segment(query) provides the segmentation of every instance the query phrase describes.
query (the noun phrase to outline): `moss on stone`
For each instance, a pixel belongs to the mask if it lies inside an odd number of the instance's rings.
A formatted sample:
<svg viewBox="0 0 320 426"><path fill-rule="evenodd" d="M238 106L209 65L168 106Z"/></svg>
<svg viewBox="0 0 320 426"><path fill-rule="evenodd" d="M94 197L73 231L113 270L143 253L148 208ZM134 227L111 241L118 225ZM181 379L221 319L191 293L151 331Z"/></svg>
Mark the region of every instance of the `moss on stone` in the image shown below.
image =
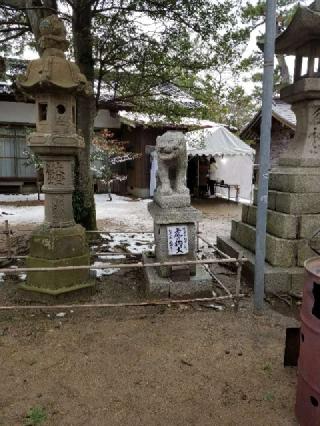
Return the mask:
<svg viewBox="0 0 320 426"><path fill-rule="evenodd" d="M34 231L31 237L30 244L30 252L33 257L52 260L57 259L62 259L72 257L76 257L88 254L89 249L88 248L85 231L80 225L74 225L76 226L65 228L46 228L41 226Z"/></svg>
<svg viewBox="0 0 320 426"><path fill-rule="evenodd" d="M81 285L89 280L90 271L85 269L83 270L53 271L46 271L28 272L26 284L24 288L36 289L34 291L49 292L47 293L69 291L72 287ZM76 257L67 257L69 258L51 260L43 258L29 256L26 261L26 266L30 268L37 267L37 268L48 267L78 266L85 265L89 265L89 254Z"/></svg>

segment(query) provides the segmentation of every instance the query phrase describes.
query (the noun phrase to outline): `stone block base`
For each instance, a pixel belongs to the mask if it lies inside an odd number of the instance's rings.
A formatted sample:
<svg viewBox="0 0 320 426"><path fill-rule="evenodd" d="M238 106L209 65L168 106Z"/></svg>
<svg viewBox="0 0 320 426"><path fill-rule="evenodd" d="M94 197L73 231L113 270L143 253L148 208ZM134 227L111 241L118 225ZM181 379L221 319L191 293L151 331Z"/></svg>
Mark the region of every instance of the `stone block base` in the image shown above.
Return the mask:
<svg viewBox="0 0 320 426"><path fill-rule="evenodd" d="M155 298L161 298L165 299L170 298L201 297L208 297L212 296L212 278L205 269L203 265L196 265L196 275L190 277L190 280L186 281L173 281L169 278L160 277L155 267L144 268L146 280L146 286L145 290L148 297ZM155 259L143 255L144 263L153 265L151 264L155 262Z"/></svg>
<svg viewBox="0 0 320 426"><path fill-rule="evenodd" d="M284 192L269 190L268 195L268 209L292 215L315 214L320 214L320 193L318 192L312 193L308 192L304 193L296 193ZM254 192L254 203L256 206L258 201L257 198L257 190L255 187Z"/></svg>
<svg viewBox="0 0 320 426"><path fill-rule="evenodd" d="M300 292L303 288L305 273L303 267L285 267L273 266L266 262L265 265L265 290L271 292ZM232 257L237 257L240 252L244 257L248 258L248 262L244 263L242 271L243 277L249 284L253 286L254 280L255 257L253 253L242 246L230 238L217 237L217 247L225 253Z"/></svg>
<svg viewBox="0 0 320 426"><path fill-rule="evenodd" d="M20 296L22 296L23 301L33 302L49 304L66 303L71 303L78 302L81 300L85 301L91 296L95 294L95 287L96 283L94 279L79 285L64 289L56 290L57 291L28 286L27 284L23 284L18 287Z"/></svg>
<svg viewBox="0 0 320 426"><path fill-rule="evenodd" d="M87 281L89 281L89 270L76 270L60 271L44 271L28 272L27 277L26 284L23 286L24 290L36 291L53 295L76 290L80 288L88 286ZM89 265L90 258L88 254L82 256L56 260L41 259L30 256L26 259L26 267L31 268L45 268L71 266Z"/></svg>
<svg viewBox="0 0 320 426"><path fill-rule="evenodd" d="M85 231L81 226L77 225L67 228L49 228L44 225L42 225L32 233L30 244L30 255L26 260L26 266L29 268L51 268L71 266L86 266L90 264L90 259L89 250L86 242ZM26 283L22 286L23 290L56 295L89 287L94 284L90 281L90 269L73 269L65 271L42 271L28 272Z"/></svg>
<svg viewBox="0 0 320 426"><path fill-rule="evenodd" d="M319 185L320 171L319 167L285 167L280 165L271 170L269 183L267 221L265 278L266 286L274 290L292 291L301 290L303 282L303 266L306 259L314 256L314 252L310 247L320 249L320 237L315 235L320 226L320 189ZM256 220L258 196L257 188L255 190L253 206L243 206L242 213L242 221L232 221L231 239L218 238L218 246L229 254L235 255L240 251L244 252L250 260L244 269L252 282L254 278L254 257L256 241ZM297 165L301 166L299 156Z"/></svg>
<svg viewBox="0 0 320 426"><path fill-rule="evenodd" d="M267 233L266 238L266 259L271 265L284 267L303 266L305 259L315 256L313 252L309 247L307 239L288 239L276 237ZM255 251L256 229L252 226L242 222L232 221L232 225L231 238L245 248L249 249L253 254Z"/></svg>
<svg viewBox="0 0 320 426"><path fill-rule="evenodd" d="M276 191L294 193L315 193L319 191L320 167L313 168L311 167L287 167L279 166L272 169L269 176L269 189Z"/></svg>

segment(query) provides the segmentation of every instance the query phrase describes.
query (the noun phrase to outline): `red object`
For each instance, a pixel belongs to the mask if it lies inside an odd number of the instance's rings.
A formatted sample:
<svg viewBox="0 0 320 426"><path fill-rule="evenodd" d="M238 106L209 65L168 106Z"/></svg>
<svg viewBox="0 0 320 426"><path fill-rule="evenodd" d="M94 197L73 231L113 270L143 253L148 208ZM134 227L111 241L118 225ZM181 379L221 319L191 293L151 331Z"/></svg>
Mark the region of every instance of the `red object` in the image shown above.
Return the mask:
<svg viewBox="0 0 320 426"><path fill-rule="evenodd" d="M298 381L295 412L300 425L303 426L320 426L320 257L310 259L305 262L305 269L307 273L303 294L303 299L301 311L301 315L300 350L298 366Z"/></svg>

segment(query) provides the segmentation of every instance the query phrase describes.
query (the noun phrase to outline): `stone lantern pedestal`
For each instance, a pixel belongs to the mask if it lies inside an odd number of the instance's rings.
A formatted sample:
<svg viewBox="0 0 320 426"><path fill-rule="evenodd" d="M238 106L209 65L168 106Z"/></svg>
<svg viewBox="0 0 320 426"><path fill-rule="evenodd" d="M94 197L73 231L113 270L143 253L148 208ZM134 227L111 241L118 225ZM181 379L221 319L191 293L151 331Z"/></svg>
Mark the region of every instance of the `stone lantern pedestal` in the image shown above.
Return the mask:
<svg viewBox="0 0 320 426"><path fill-rule="evenodd" d="M90 257L84 227L75 224L73 213L72 198L74 187L74 160L80 150L84 148L84 141L76 132L76 100L75 96L78 92L83 96L89 93L89 87L85 77L81 73L76 65L66 60L64 53L68 46L64 25L57 16L52 15L40 22L40 46L43 50L41 58L30 62L25 75L18 80L18 84L24 92L34 97L36 105L36 132L30 134L27 143L40 158L44 171L44 184L42 189L45 194L45 221L32 234L30 242L30 254L26 261L27 267L44 268L89 265ZM25 290L52 295L56 295L88 287L94 284L89 279L89 270L72 269L67 271L37 271L28 273L26 283L21 287Z"/></svg>
<svg viewBox="0 0 320 426"><path fill-rule="evenodd" d="M74 142L79 144L78 148L74 146L67 149L65 145L61 149L63 156L52 155L51 147L46 148L42 146L41 148L33 146L34 137L38 138L38 134L34 134L29 137L28 143L38 154L44 166L44 183L42 190L45 194L45 221L32 234L30 241L30 254L26 261L26 267L55 267L89 265L90 259L85 230L82 226L75 224L73 216L72 197L73 189L73 165L75 152L81 148L81 139L76 136ZM71 271L35 272L28 272L26 284L21 286L25 290L35 291L55 295L87 287L93 285L89 281L89 270L69 270ZM58 147L54 147L55 153Z"/></svg>
<svg viewBox="0 0 320 426"><path fill-rule="evenodd" d="M144 254L144 262L151 265L157 262L181 262L182 265L153 267L145 268L148 295L156 297L165 297L206 296L211 295L212 281L210 276L202 265L184 265L183 261L195 261L197 257L197 224L201 218L201 213L190 205L190 194L185 185L187 158L184 136L179 132L168 132L157 138L157 144L156 148L159 166L157 187L154 197L154 201L148 205L148 209L154 221L155 254L153 257Z"/></svg>

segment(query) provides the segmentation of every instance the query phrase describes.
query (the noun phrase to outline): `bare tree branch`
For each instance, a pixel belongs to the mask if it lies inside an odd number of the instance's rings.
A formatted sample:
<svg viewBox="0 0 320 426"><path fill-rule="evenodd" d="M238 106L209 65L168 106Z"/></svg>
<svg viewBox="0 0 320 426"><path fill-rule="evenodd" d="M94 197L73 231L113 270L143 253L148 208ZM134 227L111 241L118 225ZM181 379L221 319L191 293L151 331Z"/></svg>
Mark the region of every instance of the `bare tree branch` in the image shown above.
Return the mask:
<svg viewBox="0 0 320 426"><path fill-rule="evenodd" d="M20 37L24 35L28 30L26 28L25 30L21 30L21 31L15 34L4 38L5 39L0 39L0 42L1 44Z"/></svg>

